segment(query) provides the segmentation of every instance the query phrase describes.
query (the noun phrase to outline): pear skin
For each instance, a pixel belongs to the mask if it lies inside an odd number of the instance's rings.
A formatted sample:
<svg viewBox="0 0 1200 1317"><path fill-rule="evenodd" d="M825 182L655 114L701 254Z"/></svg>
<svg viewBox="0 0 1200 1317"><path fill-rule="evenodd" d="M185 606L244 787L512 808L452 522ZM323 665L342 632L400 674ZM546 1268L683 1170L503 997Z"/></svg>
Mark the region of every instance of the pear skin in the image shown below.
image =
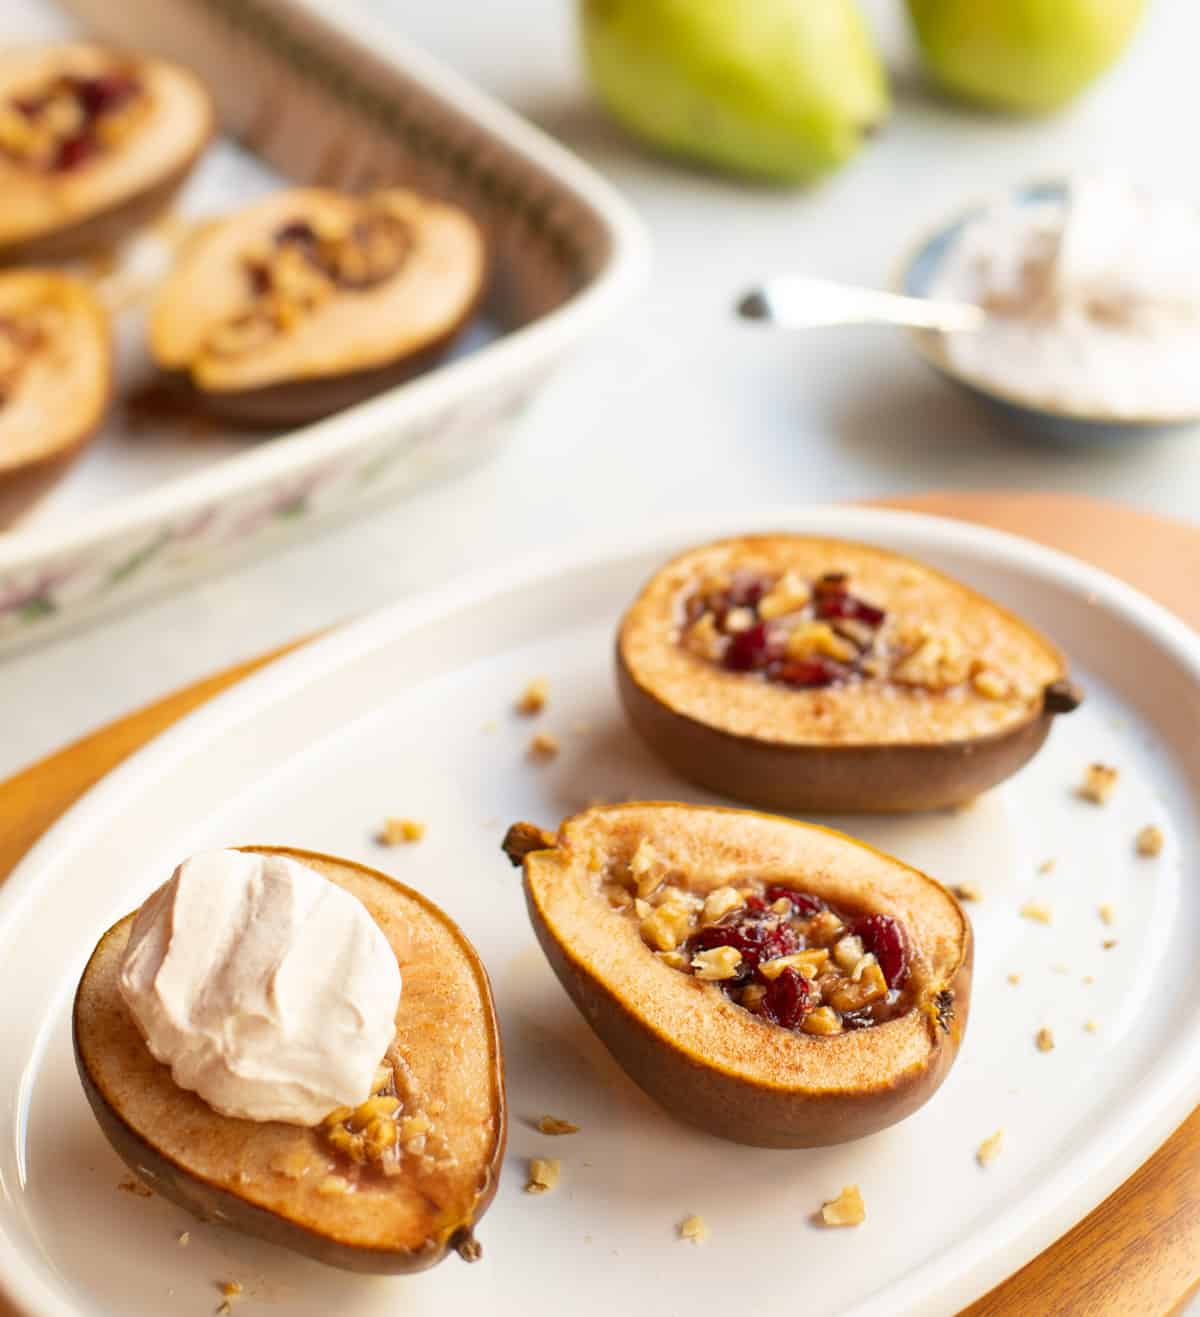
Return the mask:
<svg viewBox="0 0 1200 1317"><path fill-rule="evenodd" d="M837 168L856 153L865 137L887 116L890 103L886 75L854 0L702 0L582 0L581 21L584 52L595 88L612 115L634 134L662 151L732 171L786 183L808 180Z"/></svg>

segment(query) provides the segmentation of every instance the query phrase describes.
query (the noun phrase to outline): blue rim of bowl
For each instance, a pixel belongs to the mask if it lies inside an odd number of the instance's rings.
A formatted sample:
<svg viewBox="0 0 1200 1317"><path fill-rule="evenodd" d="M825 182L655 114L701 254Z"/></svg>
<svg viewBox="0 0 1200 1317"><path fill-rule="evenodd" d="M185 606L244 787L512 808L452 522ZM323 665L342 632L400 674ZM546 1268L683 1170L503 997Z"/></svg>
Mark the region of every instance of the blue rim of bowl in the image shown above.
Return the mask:
<svg viewBox="0 0 1200 1317"><path fill-rule="evenodd" d="M1120 438L1191 427L1200 422L1200 409L1193 413L1158 416L1141 416L1089 411L1051 403L1033 403L1025 396L1002 389L958 369L951 363L944 347L944 335L934 330L910 329L909 339L920 356L940 375L1007 413L1067 438ZM1071 185L1064 179L1045 179L1018 185L1001 196L974 203L925 234L910 247L893 282L896 291L915 297L925 297L934 277L967 223L999 204L1015 202L1023 205L1066 200Z"/></svg>

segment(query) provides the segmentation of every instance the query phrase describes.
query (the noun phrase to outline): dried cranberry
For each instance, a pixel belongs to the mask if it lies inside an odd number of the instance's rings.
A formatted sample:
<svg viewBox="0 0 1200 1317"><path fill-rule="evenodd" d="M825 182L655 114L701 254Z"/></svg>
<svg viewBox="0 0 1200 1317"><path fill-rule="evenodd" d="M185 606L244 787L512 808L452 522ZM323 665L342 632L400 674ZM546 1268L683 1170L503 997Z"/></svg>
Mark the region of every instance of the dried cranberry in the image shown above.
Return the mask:
<svg viewBox="0 0 1200 1317"><path fill-rule="evenodd" d="M728 607L743 607L756 608L766 592L766 583L762 578L746 573L739 573L735 575L727 595Z"/></svg>
<svg viewBox="0 0 1200 1317"><path fill-rule="evenodd" d="M831 588L818 585L814 601L814 612L819 619L846 619L859 621L873 628L879 627L887 617L884 610L857 597L839 585Z"/></svg>
<svg viewBox="0 0 1200 1317"><path fill-rule="evenodd" d="M797 933L788 924L782 924L765 933L762 940L759 959L766 960L793 954L801 949L801 940Z"/></svg>
<svg viewBox="0 0 1200 1317"><path fill-rule="evenodd" d="M805 1016L812 1008L812 989L807 980L794 968L788 967L769 983L762 1001L762 1013L775 1023L789 1029L797 1028Z"/></svg>
<svg viewBox="0 0 1200 1317"><path fill-rule="evenodd" d="M769 885L766 890L767 900L773 902L784 898L791 902L794 915L801 918L810 918L825 908L824 902L810 894L798 892L791 888L781 885Z"/></svg>
<svg viewBox="0 0 1200 1317"><path fill-rule="evenodd" d="M851 926L851 932L861 938L865 949L875 955L889 988L901 987L908 976L910 955L908 939L905 929L897 919L885 914L870 914L855 920Z"/></svg>
<svg viewBox="0 0 1200 1317"><path fill-rule="evenodd" d="M61 172L68 172L82 165L95 154L97 148L95 140L88 134L78 134L59 143L52 162L52 169Z"/></svg>
<svg viewBox="0 0 1200 1317"><path fill-rule="evenodd" d="M277 228L274 235L274 240L277 245L288 243L293 243L305 245L312 245L316 243L317 235L312 226L306 220L298 219L286 223Z"/></svg>
<svg viewBox="0 0 1200 1317"><path fill-rule="evenodd" d="M113 73L101 76L71 78L68 83L69 89L78 101L85 114L90 118L116 110L137 95L139 88L138 81L128 74Z"/></svg>
<svg viewBox="0 0 1200 1317"><path fill-rule="evenodd" d="M817 688L832 685L846 674L846 670L836 663L825 658L819 657L809 659L789 661L780 664L772 671L771 676L778 681L794 686L805 688Z"/></svg>
<svg viewBox="0 0 1200 1317"><path fill-rule="evenodd" d="M743 919L730 923L713 925L698 932L689 941L689 948L704 950L725 946L735 947L742 954L742 967L746 977L754 972L761 960L767 960L790 954L799 949L799 941L793 930L786 926L771 927L760 919Z"/></svg>
<svg viewBox="0 0 1200 1317"><path fill-rule="evenodd" d="M740 672L758 670L766 667L772 656L773 649L772 640L766 624L760 622L732 636L724 656L724 665L727 669Z"/></svg>
<svg viewBox="0 0 1200 1317"><path fill-rule="evenodd" d="M760 915L764 913L767 907L767 901L761 896L753 895L746 898L745 905L746 910L753 914Z"/></svg>

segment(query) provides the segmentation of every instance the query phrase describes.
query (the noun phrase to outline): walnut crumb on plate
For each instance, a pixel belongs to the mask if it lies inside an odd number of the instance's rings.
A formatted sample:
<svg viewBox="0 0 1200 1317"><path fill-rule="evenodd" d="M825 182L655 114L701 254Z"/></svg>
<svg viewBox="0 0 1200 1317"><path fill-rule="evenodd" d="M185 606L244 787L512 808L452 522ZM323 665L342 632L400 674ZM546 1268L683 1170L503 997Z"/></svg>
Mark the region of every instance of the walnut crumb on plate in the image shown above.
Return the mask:
<svg viewBox="0 0 1200 1317"><path fill-rule="evenodd" d="M528 1180L525 1186L525 1192L533 1194L543 1194L556 1188L560 1177L560 1160L535 1157L530 1159Z"/></svg>
<svg viewBox="0 0 1200 1317"><path fill-rule="evenodd" d="M994 1161L1000 1153L1004 1135L1003 1129L998 1129L980 1144L976 1153L976 1158L980 1166L986 1167Z"/></svg>
<svg viewBox="0 0 1200 1317"><path fill-rule="evenodd" d="M1046 875L1052 872L1056 865L1056 860L1053 856L1041 862L1037 868L1037 872L1041 875Z"/></svg>
<svg viewBox="0 0 1200 1317"><path fill-rule="evenodd" d="M1098 762L1094 762L1087 767L1083 781L1077 790L1080 797L1094 804L1101 805L1106 803L1117 783L1119 771L1114 767Z"/></svg>
<svg viewBox="0 0 1200 1317"><path fill-rule="evenodd" d="M978 885L968 882L952 886L951 890L954 896L961 901L978 902L982 900L982 892Z"/></svg>
<svg viewBox="0 0 1200 1317"><path fill-rule="evenodd" d="M529 744L529 753L531 757L541 759L553 758L559 753L560 745L557 737L548 732L539 732L533 736Z"/></svg>
<svg viewBox="0 0 1200 1317"><path fill-rule="evenodd" d="M827 1227L849 1227L861 1225L866 1219L865 1205L859 1188L857 1184L844 1186L836 1198L824 1203L818 1215L820 1222Z"/></svg>
<svg viewBox="0 0 1200 1317"><path fill-rule="evenodd" d="M190 1232L184 1231L179 1234L177 1241L180 1246L187 1247L190 1243Z"/></svg>
<svg viewBox="0 0 1200 1317"><path fill-rule="evenodd" d="M704 1219L700 1215L692 1214L681 1221L678 1227L679 1239L688 1240L695 1244L699 1244L707 1240L711 1233Z"/></svg>
<svg viewBox="0 0 1200 1317"><path fill-rule="evenodd" d="M426 825L415 819L400 817L387 817L380 835L380 841L388 846L417 842L425 837Z"/></svg>
<svg viewBox="0 0 1200 1317"><path fill-rule="evenodd" d="M1095 1033L1098 1031L1098 1022L1094 1019L1088 1019L1083 1026L1086 1032Z"/></svg>
<svg viewBox="0 0 1200 1317"><path fill-rule="evenodd" d="M1150 858L1158 856L1162 851L1165 839L1161 828L1155 825L1147 825L1138 832L1135 841L1136 853L1140 856Z"/></svg>
<svg viewBox="0 0 1200 1317"><path fill-rule="evenodd" d="M516 704L517 711L523 715L530 716L535 715L543 711L548 703L549 693L549 686L547 680L542 676L529 682L523 691Z"/></svg>
<svg viewBox="0 0 1200 1317"><path fill-rule="evenodd" d="M579 1131L580 1127L573 1123L545 1113L537 1123L537 1129L544 1134L554 1136L570 1135Z"/></svg>
<svg viewBox="0 0 1200 1317"><path fill-rule="evenodd" d="M1118 944L1118 940L1113 938L1105 939L1102 943L1102 949L1109 950L1115 948Z"/></svg>
<svg viewBox="0 0 1200 1317"><path fill-rule="evenodd" d="M1017 972L1010 972L1007 976L1008 983L1012 985L1016 985L1020 983L1021 975Z"/></svg>
<svg viewBox="0 0 1200 1317"><path fill-rule="evenodd" d="M1108 903L1103 903L1098 906L1098 914L1102 922L1107 925L1112 925L1115 921L1115 910L1112 904Z"/></svg>
<svg viewBox="0 0 1200 1317"><path fill-rule="evenodd" d="M1037 1032L1035 1039L1036 1045L1039 1051L1046 1052L1052 1051L1055 1045L1053 1033L1048 1027L1042 1027Z"/></svg>
<svg viewBox="0 0 1200 1317"><path fill-rule="evenodd" d="M1044 924L1050 924L1052 920L1052 912L1050 906L1044 902L1030 901L1020 907L1019 913L1025 918Z"/></svg>

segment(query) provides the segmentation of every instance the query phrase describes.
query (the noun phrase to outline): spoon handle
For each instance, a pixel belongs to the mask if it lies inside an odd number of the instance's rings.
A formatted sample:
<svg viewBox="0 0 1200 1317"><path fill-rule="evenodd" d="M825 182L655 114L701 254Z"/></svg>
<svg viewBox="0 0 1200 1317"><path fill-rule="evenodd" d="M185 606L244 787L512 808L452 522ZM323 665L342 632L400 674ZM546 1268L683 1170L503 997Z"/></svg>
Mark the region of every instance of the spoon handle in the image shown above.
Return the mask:
<svg viewBox="0 0 1200 1317"><path fill-rule="evenodd" d="M940 301L902 295L802 276L779 276L744 294L737 304L738 315L746 319L770 322L780 328L807 328L848 324L886 324L954 332L979 330L988 318L982 307L967 303Z"/></svg>

